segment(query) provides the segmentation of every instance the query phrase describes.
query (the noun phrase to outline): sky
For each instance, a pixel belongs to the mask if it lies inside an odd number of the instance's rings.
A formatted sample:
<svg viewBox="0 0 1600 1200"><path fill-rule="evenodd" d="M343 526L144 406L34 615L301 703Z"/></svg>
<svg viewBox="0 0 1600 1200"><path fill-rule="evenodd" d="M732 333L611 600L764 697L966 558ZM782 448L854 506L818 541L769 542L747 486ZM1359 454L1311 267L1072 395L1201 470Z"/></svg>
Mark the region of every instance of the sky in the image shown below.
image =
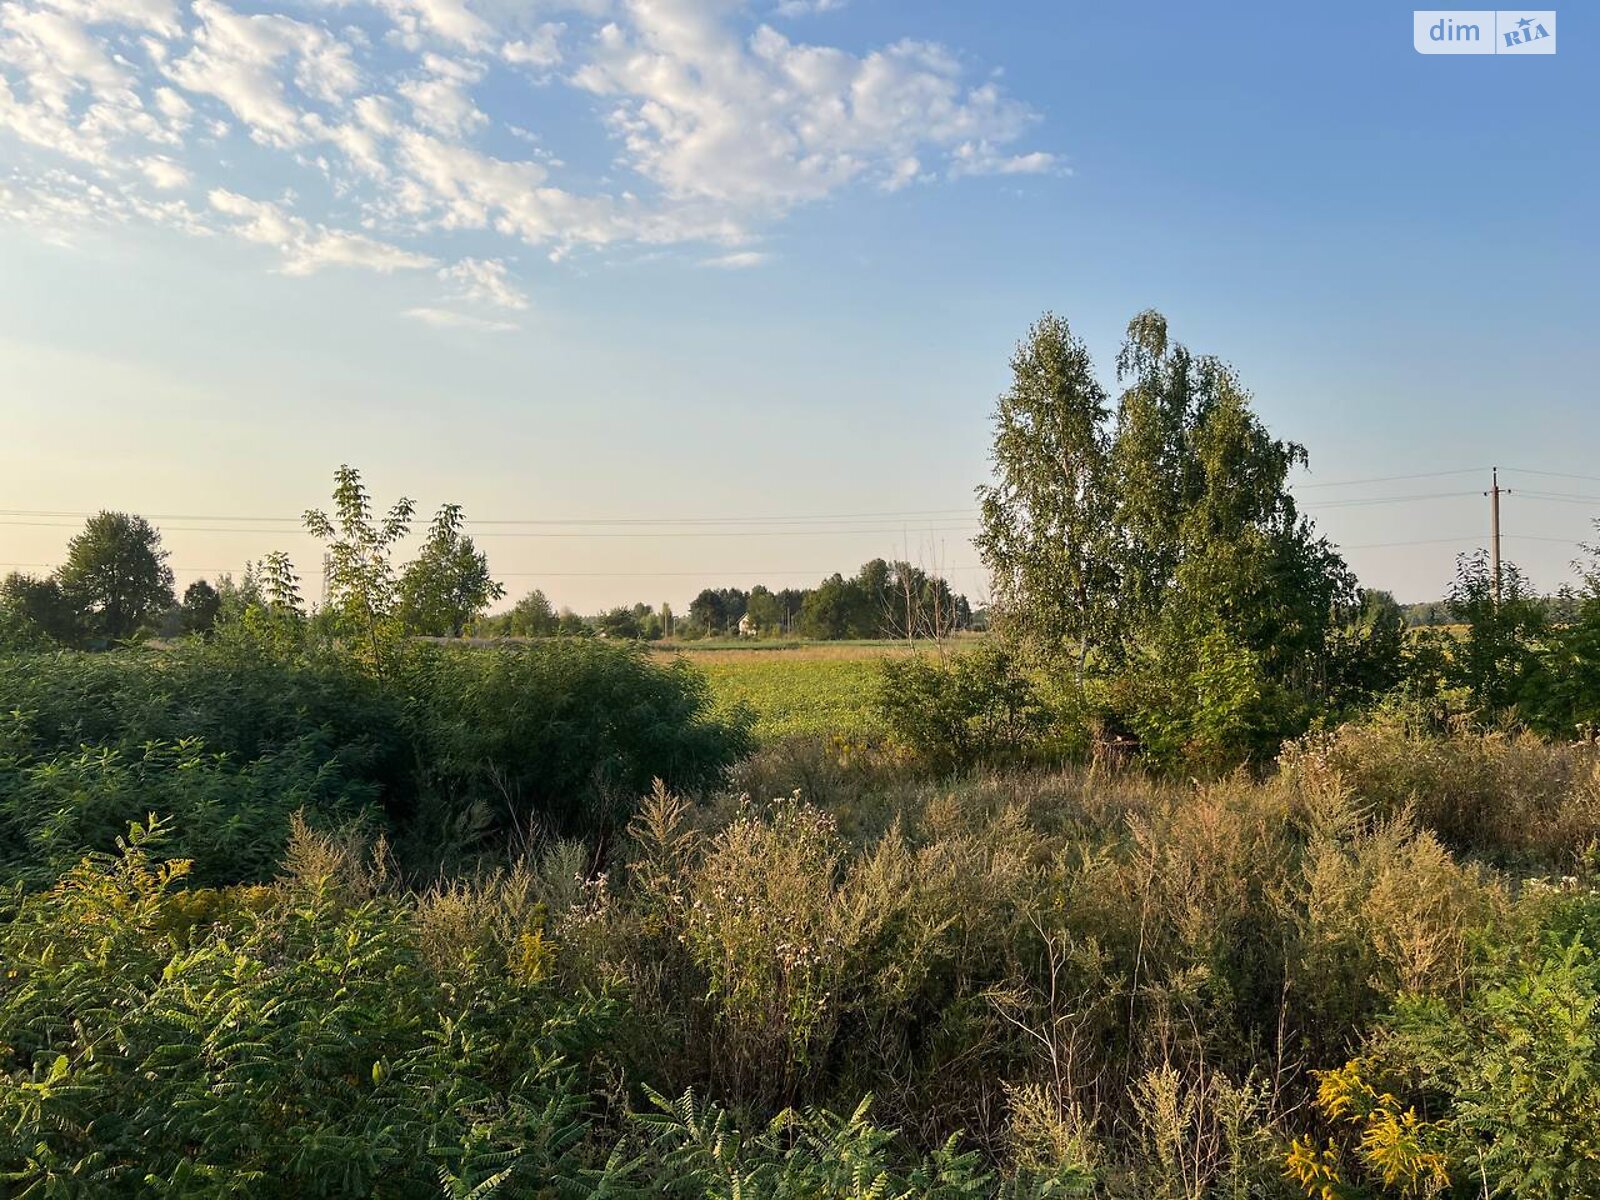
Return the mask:
<svg viewBox="0 0 1600 1200"><path fill-rule="evenodd" d="M987 585L971 542L994 408L1014 342L1048 309L1086 339L1108 388L1123 327L1138 310L1159 308L1179 341L1234 364L1272 431L1309 449L1298 497L1366 583L1414 601L1442 595L1458 553L1486 543L1490 468L1500 466L1505 551L1543 589L1560 585L1600 509L1600 400L1590 359L1599 320L1600 28L1593 6L1559 9L1555 55L1418 55L1410 7L1354 5L805 0L0 0L0 570L49 570L87 512L141 511L160 526L181 586L288 550L316 596L320 557L295 516L325 501L337 465L359 466L377 501L460 502L510 600L535 587L581 612L639 600L683 606L702 586L803 586L877 556L920 561L978 599Z"/></svg>

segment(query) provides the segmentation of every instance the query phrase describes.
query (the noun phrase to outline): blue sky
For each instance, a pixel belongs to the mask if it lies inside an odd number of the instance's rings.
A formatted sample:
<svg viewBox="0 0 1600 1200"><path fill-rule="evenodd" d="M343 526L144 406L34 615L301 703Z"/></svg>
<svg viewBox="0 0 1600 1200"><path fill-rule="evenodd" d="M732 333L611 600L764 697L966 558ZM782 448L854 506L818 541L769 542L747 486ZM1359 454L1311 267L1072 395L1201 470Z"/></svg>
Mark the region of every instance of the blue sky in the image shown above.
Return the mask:
<svg viewBox="0 0 1600 1200"><path fill-rule="evenodd" d="M1560 583L1600 501L1600 439L1587 347L1597 323L1596 25L1584 9L1561 10L1556 56L1417 56L1409 7L972 3L418 0L2 0L0 8L0 509L0 563L55 564L80 512L112 506L159 514L181 583L282 547L312 576L317 558L291 517L324 497L335 464L359 464L377 495L467 505L476 529L513 596L535 585L580 611L637 599L683 603L704 583L800 584L876 555L916 557L982 593L969 535L973 487L985 478L989 414L1013 343L1042 310L1056 309L1089 341L1108 383L1122 325L1140 308L1161 308L1179 339L1237 365L1273 430L1310 448L1303 498L1366 581L1412 600L1441 592L1456 554L1485 535L1487 467L1505 467L1507 551L1545 587Z"/></svg>

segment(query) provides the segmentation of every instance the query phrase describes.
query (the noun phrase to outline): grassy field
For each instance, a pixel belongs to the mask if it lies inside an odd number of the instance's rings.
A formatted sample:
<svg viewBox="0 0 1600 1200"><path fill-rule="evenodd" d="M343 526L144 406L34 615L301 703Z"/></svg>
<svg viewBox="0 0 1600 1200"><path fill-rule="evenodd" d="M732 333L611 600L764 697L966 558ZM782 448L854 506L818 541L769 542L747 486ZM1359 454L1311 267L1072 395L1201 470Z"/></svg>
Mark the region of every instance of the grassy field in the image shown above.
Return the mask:
<svg viewBox="0 0 1600 1200"><path fill-rule="evenodd" d="M686 643L657 653L669 655L680 652L709 678L721 710L743 705L756 714L755 734L763 741L798 734L871 734L880 728L873 706L878 661L887 655L907 654L905 642L717 642Z"/></svg>

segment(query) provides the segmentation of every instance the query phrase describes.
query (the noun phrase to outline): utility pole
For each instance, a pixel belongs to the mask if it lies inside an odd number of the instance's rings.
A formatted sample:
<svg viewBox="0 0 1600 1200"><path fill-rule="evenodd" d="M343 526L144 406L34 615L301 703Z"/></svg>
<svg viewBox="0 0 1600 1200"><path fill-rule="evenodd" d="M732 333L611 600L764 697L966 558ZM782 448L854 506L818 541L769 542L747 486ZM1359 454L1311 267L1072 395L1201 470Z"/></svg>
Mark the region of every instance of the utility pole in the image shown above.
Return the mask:
<svg viewBox="0 0 1600 1200"><path fill-rule="evenodd" d="M1486 494L1491 498L1491 593L1494 606L1498 609L1501 599L1502 585L1500 515L1500 498L1503 492L1509 492L1509 489L1502 489L1498 483L1498 468L1492 468L1492 487Z"/></svg>

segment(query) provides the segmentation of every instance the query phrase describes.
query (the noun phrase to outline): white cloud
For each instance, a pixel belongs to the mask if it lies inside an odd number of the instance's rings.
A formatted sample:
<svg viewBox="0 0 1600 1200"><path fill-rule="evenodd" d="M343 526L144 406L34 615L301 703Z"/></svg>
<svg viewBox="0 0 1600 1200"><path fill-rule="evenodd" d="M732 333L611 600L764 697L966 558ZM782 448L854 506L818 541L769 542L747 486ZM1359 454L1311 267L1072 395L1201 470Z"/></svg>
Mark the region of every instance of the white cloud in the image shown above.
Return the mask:
<svg viewBox="0 0 1600 1200"><path fill-rule="evenodd" d="M473 102L468 89L484 77L482 64L455 60L429 52L422 59L423 75L400 82L397 91L410 102L414 120L434 132L451 137L460 138L488 124L489 119Z"/></svg>
<svg viewBox="0 0 1600 1200"><path fill-rule="evenodd" d="M336 264L382 271L431 268L451 301L515 311L528 304L493 243L525 243L558 260L581 250L697 243L702 264L731 270L760 265L768 256L748 246L792 208L859 187L891 192L961 176L1066 173L1054 155L1022 144L1037 114L939 45L906 39L863 53L793 39L763 22L760 12L796 15L840 8L837 0L560 0L250 0L0 0L0 154L20 142L3 214L41 226L152 221L198 234L225 233L277 249L282 271L304 275ZM602 109L610 163L595 167L593 147L563 145L572 127L535 124L547 110L564 116L571 104L529 104L533 88L563 87ZM197 184L209 202L190 209L178 193ZM471 236L473 258L446 243Z"/></svg>
<svg viewBox="0 0 1600 1200"><path fill-rule="evenodd" d="M1046 152L1035 152L1017 155L1007 155L988 143L980 141L976 143L964 143L956 148L951 157L950 171L953 176L984 175L1042 174L1061 171L1057 157Z"/></svg>
<svg viewBox="0 0 1600 1200"><path fill-rule="evenodd" d="M175 36L181 30L176 0L47 0L48 7L84 24L119 24L145 29L164 36Z"/></svg>
<svg viewBox="0 0 1600 1200"><path fill-rule="evenodd" d="M416 50L430 40L440 40L473 49L480 48L491 33L493 27L470 8L466 0L374 0L377 6L394 19L396 39L408 49Z"/></svg>
<svg viewBox="0 0 1600 1200"><path fill-rule="evenodd" d="M576 84L612 101L611 123L622 139L629 165L677 197L703 197L739 206L778 209L824 196L857 180L903 181L904 163L922 153L950 155L964 143L1008 145L1034 122L1032 110L1003 94L992 82L969 87L958 60L938 45L907 40L860 57L835 48L796 43L766 25L744 39L718 13L692 0L633 0L630 25L610 24L601 30L588 63L573 73Z"/></svg>
<svg viewBox="0 0 1600 1200"><path fill-rule="evenodd" d="M779 16L791 18L836 11L845 7L846 0L781 0L773 10Z"/></svg>
<svg viewBox="0 0 1600 1200"><path fill-rule="evenodd" d="M189 92L214 96L250 129L253 139L282 149L303 144L319 130L319 122L289 94L282 68L291 66L296 87L306 98L337 103L356 89L361 79L349 46L322 28L276 14L242 15L213 0L194 0L193 13L201 22L188 53L165 68L169 79Z"/></svg>
<svg viewBox="0 0 1600 1200"><path fill-rule="evenodd" d="M771 255L764 252L745 251L730 253L701 260L700 266L732 270L749 269L762 265L771 260Z"/></svg>
<svg viewBox="0 0 1600 1200"><path fill-rule="evenodd" d="M308 276L328 266L345 266L372 270L382 273L433 266L435 259L358 234L313 224L288 213L272 202L257 200L223 189L215 189L207 195L212 208L234 220L230 230L245 240L274 247L284 256L283 274Z"/></svg>
<svg viewBox="0 0 1600 1200"><path fill-rule="evenodd" d="M176 190L187 186L193 179L188 169L168 158L159 156L153 156L140 162L140 169L152 185L161 190Z"/></svg>
<svg viewBox="0 0 1600 1200"><path fill-rule="evenodd" d="M459 294L464 299L510 310L522 310L528 307L527 294L509 280L507 266L503 261L467 258L439 271L440 278L459 285Z"/></svg>
<svg viewBox="0 0 1600 1200"><path fill-rule="evenodd" d="M517 330L518 326L508 322L483 318L447 309L432 307L415 307L405 311L403 315L438 328L461 329L483 332L509 332Z"/></svg>
<svg viewBox="0 0 1600 1200"><path fill-rule="evenodd" d="M500 52L503 59L510 64L531 66L537 68L553 68L562 62L563 57L559 40L567 27L562 23L544 23L524 39L509 41L502 45Z"/></svg>
<svg viewBox="0 0 1600 1200"><path fill-rule="evenodd" d="M187 125L193 112L192 106L180 94L170 87L157 87L153 93L154 101L160 112L174 125L181 128Z"/></svg>

